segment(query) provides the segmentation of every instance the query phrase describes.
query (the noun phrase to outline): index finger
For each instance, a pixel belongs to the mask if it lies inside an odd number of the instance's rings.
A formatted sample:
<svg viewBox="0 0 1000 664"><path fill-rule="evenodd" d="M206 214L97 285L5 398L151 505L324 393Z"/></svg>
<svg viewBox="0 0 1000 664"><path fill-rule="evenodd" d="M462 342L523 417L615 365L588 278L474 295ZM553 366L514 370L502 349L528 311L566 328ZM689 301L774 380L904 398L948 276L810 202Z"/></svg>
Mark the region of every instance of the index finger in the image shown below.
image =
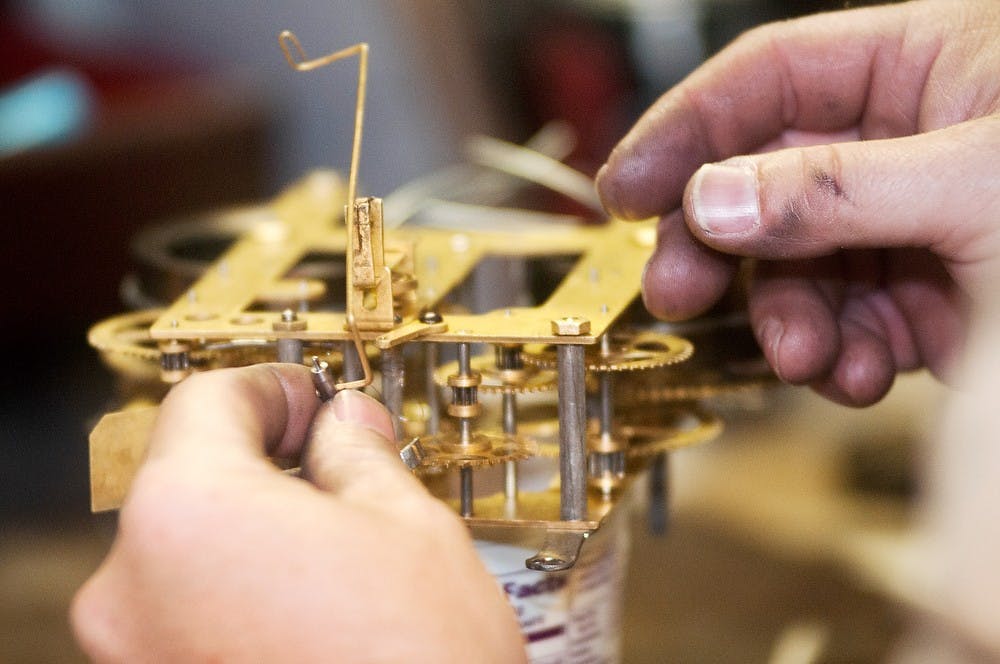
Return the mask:
<svg viewBox="0 0 1000 664"><path fill-rule="evenodd" d="M314 416L321 403L316 396L309 371L306 367L289 364L263 364L194 374L173 388L163 402L150 440L148 459L185 456L185 461L212 461L263 458L267 456L290 457L300 452Z"/></svg>
<svg viewBox="0 0 1000 664"><path fill-rule="evenodd" d="M597 176L597 188L605 206L613 216L639 220L667 212L679 206L686 182L702 164L753 152L780 139L786 130L842 135L845 130L858 127L864 137L888 137L913 133L924 80L936 51L901 54L910 12L897 6L872 8L817 15L752 30L697 69L687 79L658 99L613 151Z"/></svg>

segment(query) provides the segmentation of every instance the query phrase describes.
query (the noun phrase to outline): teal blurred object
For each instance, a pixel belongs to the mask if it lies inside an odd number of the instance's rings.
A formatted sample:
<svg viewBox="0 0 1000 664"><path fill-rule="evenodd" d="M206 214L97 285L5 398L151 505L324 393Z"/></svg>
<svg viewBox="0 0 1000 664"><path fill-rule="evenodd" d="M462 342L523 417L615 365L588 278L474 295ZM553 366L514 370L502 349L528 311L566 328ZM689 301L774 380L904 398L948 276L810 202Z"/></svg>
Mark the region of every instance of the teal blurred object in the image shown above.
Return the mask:
<svg viewBox="0 0 1000 664"><path fill-rule="evenodd" d="M84 77L70 70L57 69L47 71L15 85L0 91L0 155L6 155L42 145L60 142L79 134L90 126L94 114L95 96L91 86Z"/></svg>

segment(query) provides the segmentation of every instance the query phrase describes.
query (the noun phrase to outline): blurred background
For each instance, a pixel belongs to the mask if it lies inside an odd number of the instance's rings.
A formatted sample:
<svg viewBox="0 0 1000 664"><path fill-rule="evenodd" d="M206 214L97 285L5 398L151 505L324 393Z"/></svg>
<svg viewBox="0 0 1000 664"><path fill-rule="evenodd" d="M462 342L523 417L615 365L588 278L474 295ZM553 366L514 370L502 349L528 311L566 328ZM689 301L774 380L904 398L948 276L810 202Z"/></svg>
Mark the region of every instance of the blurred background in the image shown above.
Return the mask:
<svg viewBox="0 0 1000 664"><path fill-rule="evenodd" d="M381 0L368 2L279 0L266 3L133 0L0 0L0 214L11 235L0 247L0 270L7 287L3 333L8 352L3 384L0 501L0 662L70 662L80 660L64 620L69 597L101 560L113 534L114 516L88 514L87 434L99 415L115 405L115 382L84 340L90 324L124 309L121 281L136 266L129 239L156 222L265 199L314 167L347 169L357 68L344 65L305 75L290 71L277 46L277 33L291 28L313 57L364 39L372 45L368 108L361 166L362 192L381 196L431 170L462 161L462 139L474 132L522 142L550 120L565 120L579 137L568 162L590 175L645 107L713 52L754 24L845 5L817 0ZM625 662L883 661L905 632L908 584L895 575L919 487L913 478L919 447L940 396L935 386L920 376L906 380L879 410L858 414L826 405L798 392L776 390L761 401L729 404L733 424L722 440L677 461L677 514L668 538L650 537L637 510L625 623ZM811 659L778 659L789 652L818 653Z"/></svg>

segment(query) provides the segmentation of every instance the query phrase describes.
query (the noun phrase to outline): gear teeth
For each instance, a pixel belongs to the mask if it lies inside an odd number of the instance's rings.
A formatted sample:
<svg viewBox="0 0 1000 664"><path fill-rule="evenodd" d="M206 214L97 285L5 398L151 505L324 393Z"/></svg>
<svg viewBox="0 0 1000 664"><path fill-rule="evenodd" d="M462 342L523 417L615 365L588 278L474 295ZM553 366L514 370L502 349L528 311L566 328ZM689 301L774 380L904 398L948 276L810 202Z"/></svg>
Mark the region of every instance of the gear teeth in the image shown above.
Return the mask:
<svg viewBox="0 0 1000 664"><path fill-rule="evenodd" d="M661 415L657 415L654 422L647 424L618 423L614 428L614 436L627 441L626 454L628 458L643 458L667 451L672 451L709 442L722 433L723 425L719 417L703 409L692 405L691 407L679 407L665 410ZM536 439L537 447L536 456L547 458L559 458L558 419L522 423L521 428ZM599 438L597 419L592 419L588 424L588 440ZM649 421L648 412L642 419Z"/></svg>
<svg viewBox="0 0 1000 664"><path fill-rule="evenodd" d="M91 328L88 334L88 341L103 356L109 359L122 358L147 363L152 367L159 367L161 352L157 342L149 334L149 329L163 313L165 309L150 309L115 316L104 320ZM276 361L274 345L269 343L231 341L212 344L191 350L189 354L189 360L194 366L214 368L239 366ZM334 366L339 366L340 354L332 354L329 348L321 345L305 343L303 356L320 355Z"/></svg>
<svg viewBox="0 0 1000 664"><path fill-rule="evenodd" d="M473 434L469 445L462 445L458 431L419 438L424 454L424 460L417 470L423 472L435 472L452 468L489 466L507 461L527 458L537 453L537 446L535 442L525 437L490 433L477 433Z"/></svg>
<svg viewBox="0 0 1000 664"><path fill-rule="evenodd" d="M620 372L649 370L676 364L687 360L693 354L694 348L690 341L677 336L653 332L616 332L612 334L609 352L603 355L599 343L587 347L586 354L587 370L594 372ZM556 345L532 345L526 347L523 353L525 363L544 369L554 369L556 365Z"/></svg>
<svg viewBox="0 0 1000 664"><path fill-rule="evenodd" d="M662 452L668 452L709 442L719 436L723 430L723 423L719 417L701 408L680 408L666 411L659 422L649 424L623 425L618 428L619 434L628 440L627 455L631 459L651 457Z"/></svg>
<svg viewBox="0 0 1000 664"><path fill-rule="evenodd" d="M149 336L149 327L164 313L164 309L150 309L115 316L104 320L91 328L88 334L88 342L103 355L121 356L149 362L158 365L160 360L160 351L156 341ZM196 362L206 361L219 354L215 351L196 350L190 353L191 361Z"/></svg>

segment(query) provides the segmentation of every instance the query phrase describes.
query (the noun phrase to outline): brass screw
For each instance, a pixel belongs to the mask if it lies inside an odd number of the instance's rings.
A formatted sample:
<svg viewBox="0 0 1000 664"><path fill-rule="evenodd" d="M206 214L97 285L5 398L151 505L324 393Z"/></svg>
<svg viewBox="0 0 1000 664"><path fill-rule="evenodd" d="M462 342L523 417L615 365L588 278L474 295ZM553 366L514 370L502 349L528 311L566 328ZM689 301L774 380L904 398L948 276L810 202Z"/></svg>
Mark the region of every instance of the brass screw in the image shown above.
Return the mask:
<svg viewBox="0 0 1000 664"><path fill-rule="evenodd" d="M589 334L591 327L590 321L584 318L575 316L570 316L551 320L551 329L553 334L559 336L579 336Z"/></svg>

